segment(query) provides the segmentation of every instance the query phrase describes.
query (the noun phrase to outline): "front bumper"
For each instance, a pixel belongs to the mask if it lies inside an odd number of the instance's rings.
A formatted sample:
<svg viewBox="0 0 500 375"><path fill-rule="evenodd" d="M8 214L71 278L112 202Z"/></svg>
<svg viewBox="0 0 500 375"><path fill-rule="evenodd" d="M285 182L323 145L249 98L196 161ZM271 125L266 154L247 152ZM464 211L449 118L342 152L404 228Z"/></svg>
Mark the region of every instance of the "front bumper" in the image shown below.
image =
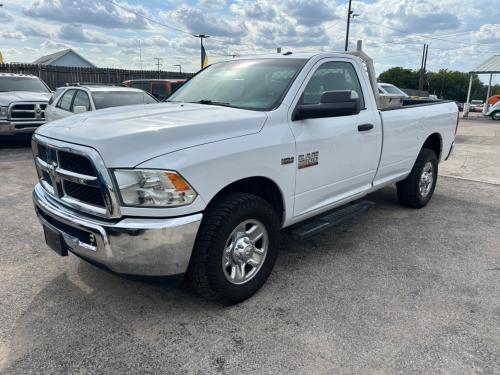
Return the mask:
<svg viewBox="0 0 500 375"><path fill-rule="evenodd" d="M10 121L0 120L0 136L5 135L29 134L33 133L37 128L45 123L45 121L36 122L30 121L14 121L16 122Z"/></svg>
<svg viewBox="0 0 500 375"><path fill-rule="evenodd" d="M81 214L60 204L47 193L39 183L33 191L33 199L37 215L41 223L61 234L63 240L72 252L90 261L104 266L117 273L151 276L165 276L183 274L187 269L196 236L202 217L201 213L175 218L125 218L113 221L102 220Z"/></svg>

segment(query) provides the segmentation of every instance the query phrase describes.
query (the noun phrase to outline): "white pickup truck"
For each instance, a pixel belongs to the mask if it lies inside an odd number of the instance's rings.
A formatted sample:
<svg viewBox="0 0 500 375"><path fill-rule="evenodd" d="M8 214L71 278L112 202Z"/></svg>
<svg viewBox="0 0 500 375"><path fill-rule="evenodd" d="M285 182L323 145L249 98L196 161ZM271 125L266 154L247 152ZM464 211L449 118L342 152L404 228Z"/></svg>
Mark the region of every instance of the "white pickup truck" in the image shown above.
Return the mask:
<svg viewBox="0 0 500 375"><path fill-rule="evenodd" d="M48 102L51 96L51 92L47 85L38 77L24 74L4 73L0 73L0 138L6 138L29 136L33 133L36 128L45 123L45 110Z"/></svg>
<svg viewBox="0 0 500 375"><path fill-rule="evenodd" d="M434 101L429 103L403 100L388 105L378 93L371 60L351 54L285 54L237 59L212 65L197 74L168 99L167 103L114 108L74 116L46 124L36 131L32 143L39 181L33 192L36 211L43 226L47 244L63 256L70 252L118 273L156 276L185 274L191 285L204 296L228 303L235 303L249 297L263 285L270 273L277 256L280 230L290 228L296 237L304 237L348 217L364 203L359 199L376 190L395 183L401 204L419 209L428 203L435 188L439 163L451 154L458 122L457 106L454 102Z"/></svg>

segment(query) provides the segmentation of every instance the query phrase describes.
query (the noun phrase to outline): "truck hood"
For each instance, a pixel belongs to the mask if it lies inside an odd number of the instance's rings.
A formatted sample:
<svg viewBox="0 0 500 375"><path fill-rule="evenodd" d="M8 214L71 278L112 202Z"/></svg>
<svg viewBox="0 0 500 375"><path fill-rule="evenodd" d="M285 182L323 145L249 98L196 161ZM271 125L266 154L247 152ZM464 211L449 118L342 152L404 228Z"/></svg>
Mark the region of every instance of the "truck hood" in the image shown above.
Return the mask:
<svg viewBox="0 0 500 375"><path fill-rule="evenodd" d="M29 102L48 102L52 94L50 93L29 92L21 91L15 91L11 92L0 92L0 106L7 106L14 102L28 101Z"/></svg>
<svg viewBox="0 0 500 375"><path fill-rule="evenodd" d="M198 145L251 134L259 132L267 119L266 113L226 107L186 103L158 103L160 104L139 105L111 108L68 117L48 123L38 128L36 133L42 136L91 147L97 150L103 158L108 168L133 167L145 161L158 156Z"/></svg>

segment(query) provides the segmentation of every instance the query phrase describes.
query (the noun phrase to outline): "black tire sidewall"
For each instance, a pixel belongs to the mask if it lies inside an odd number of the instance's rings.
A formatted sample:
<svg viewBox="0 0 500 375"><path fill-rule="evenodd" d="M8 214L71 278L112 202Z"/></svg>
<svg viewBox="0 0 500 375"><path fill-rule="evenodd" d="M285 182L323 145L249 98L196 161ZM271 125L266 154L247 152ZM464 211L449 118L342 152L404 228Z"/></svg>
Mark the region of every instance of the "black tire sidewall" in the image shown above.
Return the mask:
<svg viewBox="0 0 500 375"><path fill-rule="evenodd" d="M497 111L492 114L492 119L498 121L500 120L500 111Z"/></svg>
<svg viewBox="0 0 500 375"><path fill-rule="evenodd" d="M262 199L256 197L250 204L241 206L231 213L217 230L212 239L209 258L206 266L207 270L208 281L210 285L218 294L222 294L228 302L233 303L241 301L249 297L253 294L264 284L271 272L278 254L279 230L280 224L277 216L272 207ZM232 284L226 278L222 266L222 260L224 248L227 240L234 228L242 222L249 219L255 219L261 222L265 227L268 234L268 248L266 257L263 264L258 272L251 280L244 284L238 285Z"/></svg>

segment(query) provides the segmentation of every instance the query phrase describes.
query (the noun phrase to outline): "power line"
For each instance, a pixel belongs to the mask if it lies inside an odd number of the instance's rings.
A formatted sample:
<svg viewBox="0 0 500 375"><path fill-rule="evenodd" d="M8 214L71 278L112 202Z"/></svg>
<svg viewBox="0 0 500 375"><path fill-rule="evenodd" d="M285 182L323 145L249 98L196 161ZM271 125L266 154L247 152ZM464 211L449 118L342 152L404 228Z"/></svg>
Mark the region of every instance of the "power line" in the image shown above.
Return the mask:
<svg viewBox="0 0 500 375"><path fill-rule="evenodd" d="M193 36L193 33L173 26L162 23L156 20L134 11L133 10L123 6L119 4L112 0L104 0L114 5L119 8L135 15L143 18L151 22L159 25L169 29L189 35Z"/></svg>
<svg viewBox="0 0 500 375"><path fill-rule="evenodd" d="M428 33L418 33L412 34L407 32L400 29L389 26L360 17L358 19L365 22L376 25L380 27L389 29L393 30L410 37L414 37L420 35L420 39L424 38L429 39L443 41L447 42L460 44L465 45L484 45L481 43L467 43L454 40L451 40L440 38L440 36L451 36L455 34L433 36ZM475 32L472 30L467 33ZM497 41L492 43L498 43Z"/></svg>

